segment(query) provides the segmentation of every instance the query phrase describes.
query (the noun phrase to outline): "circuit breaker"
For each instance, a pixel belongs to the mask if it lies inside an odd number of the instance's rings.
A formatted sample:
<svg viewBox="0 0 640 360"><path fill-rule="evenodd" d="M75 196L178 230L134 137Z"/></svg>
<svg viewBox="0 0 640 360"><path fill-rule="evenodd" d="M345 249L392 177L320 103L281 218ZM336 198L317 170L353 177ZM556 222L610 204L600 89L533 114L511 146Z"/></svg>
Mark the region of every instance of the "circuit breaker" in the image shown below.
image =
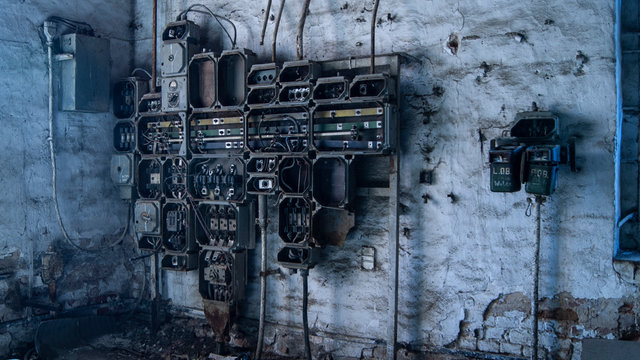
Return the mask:
<svg viewBox="0 0 640 360"><path fill-rule="evenodd" d="M525 190L528 193L539 195L550 195L554 192L557 185L557 181L559 169L561 145L537 145L529 147L526 151L527 174Z"/></svg>
<svg viewBox="0 0 640 360"><path fill-rule="evenodd" d="M523 158L524 147L517 145L497 145L494 141L489 152L490 171L490 188L492 192L513 192L520 191L523 180L523 175L522 171L524 167L523 165L524 157Z"/></svg>
<svg viewBox="0 0 640 360"><path fill-rule="evenodd" d="M189 107L189 96L188 73L189 63L192 57L196 52L200 41L199 26L193 22L188 20L181 20L167 25L162 34L162 44L160 53L162 78L161 83L161 92L162 96L161 109L164 112L186 112ZM202 81L207 81L205 77Z"/></svg>
<svg viewBox="0 0 640 360"><path fill-rule="evenodd" d="M150 81L135 77L129 77L116 82L113 91L113 99L112 103L114 115L119 119L129 119L134 120L139 111L139 104L143 95L147 93L149 89L149 82Z"/></svg>
<svg viewBox="0 0 640 360"><path fill-rule="evenodd" d="M521 184L525 182L525 191L531 194L549 196L556 190L560 163L571 165L571 170L575 172L575 147L573 138L569 139L565 144L561 144L559 130L559 118L551 112L533 111L535 112L521 112L516 115L514 123L510 128L509 137L498 138L491 141L491 148L489 152L490 174L490 191L495 192L515 192L521 190Z"/></svg>

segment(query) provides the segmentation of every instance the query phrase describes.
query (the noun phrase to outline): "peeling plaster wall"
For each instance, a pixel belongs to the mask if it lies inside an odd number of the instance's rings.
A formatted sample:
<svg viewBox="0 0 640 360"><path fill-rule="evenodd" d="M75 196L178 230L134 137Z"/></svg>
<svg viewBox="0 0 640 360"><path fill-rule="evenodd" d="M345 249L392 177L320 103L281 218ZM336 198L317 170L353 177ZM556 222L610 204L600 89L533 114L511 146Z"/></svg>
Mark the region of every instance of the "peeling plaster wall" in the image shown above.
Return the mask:
<svg viewBox="0 0 640 360"><path fill-rule="evenodd" d="M531 302L535 220L525 216L526 193L498 194L489 193L488 142L508 128L517 112L536 108L555 112L561 116L561 134L578 136L577 149L580 172L574 175L562 167L557 193L542 206L541 285L541 345L550 356L580 358L580 339L589 337L622 338L624 332L637 331L637 288L618 279L612 266L613 228L613 170L615 119L614 1L553 1L531 2L461 0L457 2L382 0L377 21L376 48L379 53L406 52L413 58L402 68L401 155L401 232L399 341L419 350L444 348L526 355L531 352ZM309 315L314 351L341 357L359 357L386 340L389 317L387 312L388 260L386 203L385 198L358 198L357 228L350 234L344 247L324 250L325 261L311 271ZM321 60L368 54L372 0L336 1L312 0L304 35L306 58ZM283 354L301 354L301 277L280 275L269 278L266 342L270 349ZM264 46L258 44L266 1L202 1L218 13L232 19L238 26L238 46L254 50L263 62L269 62L271 36L279 2L275 0ZM137 0L135 11L136 65L150 67L151 4ZM295 32L302 2L287 2L278 36L278 61L295 59ZM165 279L165 294L181 306L200 308L199 298L184 297L185 287L197 285L195 275L169 274ZM244 317L258 319L258 252L254 252ZM192 17L203 26L210 48L216 51L230 47L217 25L202 15ZM159 4L159 30L194 0ZM359 269L359 249L364 245L376 247L376 271L368 272ZM278 246L273 217L269 230L269 260L273 267ZM615 264L625 278L633 276L633 265ZM420 174L425 171L433 173L433 184L419 184Z"/></svg>
<svg viewBox="0 0 640 360"><path fill-rule="evenodd" d="M133 6L129 0L107 1L22 0L18 1L1 1L0 32L0 118L2 122L0 147L3 155L0 171L4 192L0 199L0 314L0 358L13 348L33 339L33 315L42 314L42 310L31 311L25 304L28 299L45 304L49 303L48 288L40 279L41 257L51 245L63 260L62 276L57 282L57 303L66 309L103 301L108 297L128 295L132 286L132 266L127 260L131 255L131 242L126 240L125 246L98 253L80 253L65 243L56 220L51 194L51 169L48 145L48 80L46 47L40 29L46 17L56 15L90 23L100 36L110 38L112 64L111 80L126 76L130 70L132 51L130 20ZM58 197L63 220L71 237L83 246L101 246L114 241L122 231L128 206L120 201L109 177L109 164L112 151L111 134L115 120L111 113L57 113L54 120L58 173Z"/></svg>

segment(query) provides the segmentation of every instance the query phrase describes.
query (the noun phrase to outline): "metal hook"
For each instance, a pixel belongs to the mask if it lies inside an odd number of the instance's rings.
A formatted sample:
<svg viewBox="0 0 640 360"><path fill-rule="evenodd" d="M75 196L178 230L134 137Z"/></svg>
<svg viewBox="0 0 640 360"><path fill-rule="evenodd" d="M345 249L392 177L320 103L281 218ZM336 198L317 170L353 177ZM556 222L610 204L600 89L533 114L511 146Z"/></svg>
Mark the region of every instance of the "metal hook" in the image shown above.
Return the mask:
<svg viewBox="0 0 640 360"><path fill-rule="evenodd" d="M528 217L530 217L532 214L533 201L532 200L529 196L527 199L527 207L525 211L525 215Z"/></svg>

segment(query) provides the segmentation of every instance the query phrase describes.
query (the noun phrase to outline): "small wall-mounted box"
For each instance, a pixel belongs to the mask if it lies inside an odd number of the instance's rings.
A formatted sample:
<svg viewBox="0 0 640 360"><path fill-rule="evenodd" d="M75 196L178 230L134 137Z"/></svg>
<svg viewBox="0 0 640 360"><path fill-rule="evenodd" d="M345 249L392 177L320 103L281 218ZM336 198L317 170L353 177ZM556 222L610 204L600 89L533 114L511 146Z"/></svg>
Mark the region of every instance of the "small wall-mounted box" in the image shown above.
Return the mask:
<svg viewBox="0 0 640 360"><path fill-rule="evenodd" d="M109 39L95 37L73 33L60 36L60 49L62 54L58 55L61 76L60 81L61 92L60 101L60 109L64 111L97 112L107 112L109 108L110 80L110 43Z"/></svg>

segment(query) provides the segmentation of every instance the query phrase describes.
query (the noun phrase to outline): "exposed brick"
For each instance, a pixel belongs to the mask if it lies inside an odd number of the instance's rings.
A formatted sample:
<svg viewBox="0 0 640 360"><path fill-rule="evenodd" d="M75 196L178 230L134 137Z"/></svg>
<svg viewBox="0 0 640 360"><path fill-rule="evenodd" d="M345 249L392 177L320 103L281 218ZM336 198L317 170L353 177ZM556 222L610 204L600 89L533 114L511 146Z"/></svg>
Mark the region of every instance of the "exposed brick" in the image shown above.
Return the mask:
<svg viewBox="0 0 640 360"><path fill-rule="evenodd" d="M501 344L500 342L500 353L515 355L521 355L522 351L522 346L517 344L511 344L506 342L502 342Z"/></svg>
<svg viewBox="0 0 640 360"><path fill-rule="evenodd" d="M476 350L477 346L477 339L474 337L463 337L458 340L458 347L468 350Z"/></svg>
<svg viewBox="0 0 640 360"><path fill-rule="evenodd" d="M484 338L487 339L491 339L502 340L505 332L506 331L502 328L498 327L494 328L487 328L485 331Z"/></svg>
<svg viewBox="0 0 640 360"><path fill-rule="evenodd" d="M518 330L510 330L507 337L510 343L515 344L526 345L531 343L532 339L532 337L530 333L526 333L522 331Z"/></svg>
<svg viewBox="0 0 640 360"><path fill-rule="evenodd" d="M478 350L486 352L499 353L500 349L500 346L498 342L493 340L479 340L478 343Z"/></svg>

